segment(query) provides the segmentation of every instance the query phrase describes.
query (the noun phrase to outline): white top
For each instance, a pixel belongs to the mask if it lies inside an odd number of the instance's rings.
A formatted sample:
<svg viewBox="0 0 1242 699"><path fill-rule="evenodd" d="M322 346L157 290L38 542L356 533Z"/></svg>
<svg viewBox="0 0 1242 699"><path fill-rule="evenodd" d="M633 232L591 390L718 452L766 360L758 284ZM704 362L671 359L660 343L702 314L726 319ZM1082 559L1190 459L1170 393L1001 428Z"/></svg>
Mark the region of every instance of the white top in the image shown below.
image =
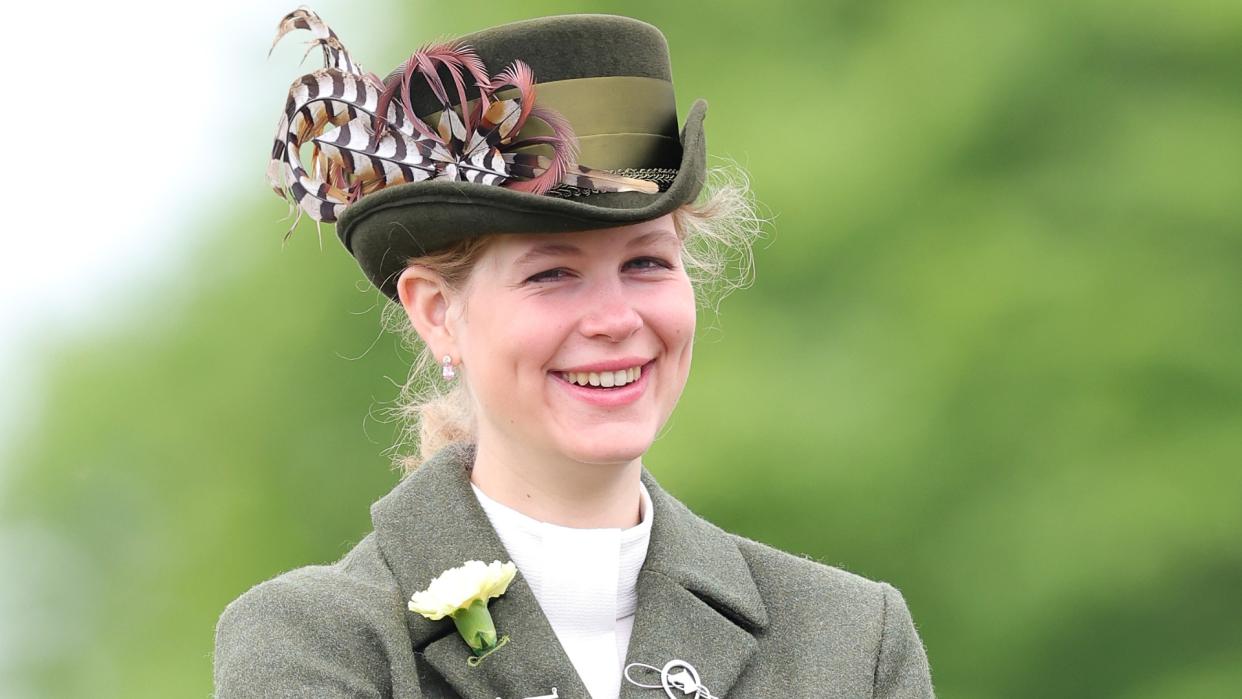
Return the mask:
<svg viewBox="0 0 1242 699"><path fill-rule="evenodd" d="M471 482L474 493L515 565L525 578L563 648L593 699L615 699L619 696L623 668L637 603L636 581L648 548L653 510L649 492L640 481L641 522L630 528L571 528L538 521L490 498Z"/></svg>

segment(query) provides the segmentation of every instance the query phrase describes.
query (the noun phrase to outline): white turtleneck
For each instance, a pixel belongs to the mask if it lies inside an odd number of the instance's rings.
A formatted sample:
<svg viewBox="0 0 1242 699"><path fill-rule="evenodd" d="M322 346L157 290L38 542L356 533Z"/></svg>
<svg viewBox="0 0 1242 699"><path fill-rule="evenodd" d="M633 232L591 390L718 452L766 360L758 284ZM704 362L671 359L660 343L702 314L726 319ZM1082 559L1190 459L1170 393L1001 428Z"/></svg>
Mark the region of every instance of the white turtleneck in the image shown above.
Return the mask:
<svg viewBox="0 0 1242 699"><path fill-rule="evenodd" d="M625 658L637 603L636 581L647 551L653 514L649 492L640 481L641 523L629 528L571 528L538 521L492 499L471 483L475 495L512 560L525 578L563 648L593 699L615 699L619 695Z"/></svg>

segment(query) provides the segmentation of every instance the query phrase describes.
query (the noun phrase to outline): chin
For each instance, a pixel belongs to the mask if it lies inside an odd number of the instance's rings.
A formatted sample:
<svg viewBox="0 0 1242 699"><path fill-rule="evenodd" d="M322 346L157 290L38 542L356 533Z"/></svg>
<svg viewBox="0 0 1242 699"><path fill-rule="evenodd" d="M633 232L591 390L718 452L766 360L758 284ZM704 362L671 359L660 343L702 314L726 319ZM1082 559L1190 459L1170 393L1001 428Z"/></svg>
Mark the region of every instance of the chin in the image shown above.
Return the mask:
<svg viewBox="0 0 1242 699"><path fill-rule="evenodd" d="M580 463L599 464L627 464L642 457L650 447L653 440L649 438L636 438L632 433L620 435L603 432L593 435L585 435L572 443L563 445L562 452L571 459Z"/></svg>
<svg viewBox="0 0 1242 699"><path fill-rule="evenodd" d="M619 465L627 464L642 457L646 450L645 448L621 449L613 449L588 448L572 451L566 454L575 461L582 463L604 465L610 464Z"/></svg>

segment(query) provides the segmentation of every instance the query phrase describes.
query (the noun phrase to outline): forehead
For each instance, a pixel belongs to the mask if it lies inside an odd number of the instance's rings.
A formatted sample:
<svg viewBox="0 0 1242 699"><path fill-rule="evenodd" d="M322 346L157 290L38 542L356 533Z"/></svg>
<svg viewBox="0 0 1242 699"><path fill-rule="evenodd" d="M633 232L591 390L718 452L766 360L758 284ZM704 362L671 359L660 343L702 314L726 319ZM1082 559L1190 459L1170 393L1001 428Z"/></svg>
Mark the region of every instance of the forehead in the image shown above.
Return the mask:
<svg viewBox="0 0 1242 699"><path fill-rule="evenodd" d="M680 243L670 219L657 219L652 221L620 227L567 233L514 234L500 235L491 251L495 262L503 265L522 264L546 257L561 255L580 255L590 257L627 252L633 249L649 246L668 246L679 247Z"/></svg>

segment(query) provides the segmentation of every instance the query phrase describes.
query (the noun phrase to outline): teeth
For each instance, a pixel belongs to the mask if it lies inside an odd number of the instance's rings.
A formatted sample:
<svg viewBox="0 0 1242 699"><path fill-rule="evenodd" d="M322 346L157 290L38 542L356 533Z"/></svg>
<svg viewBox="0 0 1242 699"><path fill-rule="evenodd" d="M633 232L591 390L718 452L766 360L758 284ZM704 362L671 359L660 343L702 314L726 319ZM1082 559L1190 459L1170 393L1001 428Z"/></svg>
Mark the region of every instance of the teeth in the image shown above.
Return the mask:
<svg viewBox="0 0 1242 699"><path fill-rule="evenodd" d="M607 387L620 387L639 379L642 375L641 366L610 372L561 372L562 378L568 382L582 386Z"/></svg>

